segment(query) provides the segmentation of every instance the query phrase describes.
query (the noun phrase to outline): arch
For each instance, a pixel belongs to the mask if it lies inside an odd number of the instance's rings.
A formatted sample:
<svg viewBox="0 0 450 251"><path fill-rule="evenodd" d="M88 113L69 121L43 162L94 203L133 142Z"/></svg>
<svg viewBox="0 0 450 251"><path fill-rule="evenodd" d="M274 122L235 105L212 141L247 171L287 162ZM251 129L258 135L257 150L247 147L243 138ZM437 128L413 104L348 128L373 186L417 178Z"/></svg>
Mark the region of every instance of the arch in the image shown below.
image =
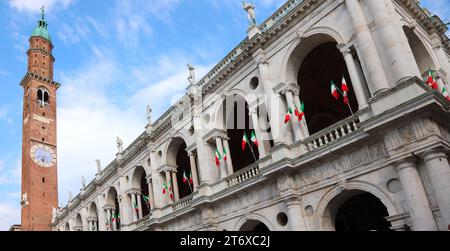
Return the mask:
<svg viewBox="0 0 450 251"><path fill-rule="evenodd" d="M288 58L285 72L288 83L297 83L300 88L300 98L305 105L305 114L308 127L309 133L313 134L350 116L357 111L359 107L344 57L338 48L338 44L343 42L339 34L331 28L325 27L318 27L306 32L308 36L299 41L297 41ZM344 102L341 83L343 77L345 77L349 90L348 95L348 104ZM331 82L334 82L336 87L340 93L337 100L331 94Z"/></svg>
<svg viewBox="0 0 450 251"><path fill-rule="evenodd" d="M82 231L83 229L83 223L82 218L80 213L78 213L75 218L75 223L74 230L78 231Z"/></svg>
<svg viewBox="0 0 450 251"><path fill-rule="evenodd" d="M178 191L174 191L175 193L175 200L178 196L180 200L191 195L193 192L193 186L191 183L189 178L187 180L183 177L190 177L192 173L191 165L187 150L186 151L187 146L185 138L180 137L176 137L172 139L167 148L166 155L166 160L165 164L171 167L175 167L177 172L176 173L176 182L171 176L170 179L172 180L172 184L178 186Z"/></svg>
<svg viewBox="0 0 450 251"><path fill-rule="evenodd" d="M49 104L50 100L49 92L48 89L42 86L38 88L37 93L37 101L41 103L42 105L46 105Z"/></svg>
<svg viewBox="0 0 450 251"><path fill-rule="evenodd" d="M366 182L358 181L349 181L344 188L340 185L337 185L331 188L321 199L318 204L314 221L314 231L329 230L334 230L329 227L331 223L330 211L339 207L339 203L334 205L331 204L332 200L336 198L340 195L347 191L359 191L366 192L374 196L381 201L381 203L385 206L387 210L389 215L395 215L399 214L399 212L394 205L387 195L376 186ZM346 198L341 198L341 201L345 199ZM348 194L349 197L352 194Z"/></svg>
<svg viewBox="0 0 450 251"><path fill-rule="evenodd" d="M314 47L322 43L333 41L336 41L338 44L345 43L345 41L339 32L335 29L331 27L327 26L318 26L310 29L307 32L303 33L300 30L301 37L294 40L291 44L283 57L280 72L281 76L281 80L285 80L289 83L297 83L297 72L300 67L300 63L292 57L296 55L300 55L299 61L302 62L302 54L298 51L301 45L311 44L305 48ZM316 45L307 40L312 37L313 38L319 38Z"/></svg>
<svg viewBox="0 0 450 251"><path fill-rule="evenodd" d="M244 216L237 221L234 227L235 231L253 231L252 229L256 228L259 224L263 224L268 230L269 231L273 231L274 229L273 225L271 223L268 219L263 216L259 214L252 214L250 215Z"/></svg>
<svg viewBox="0 0 450 251"><path fill-rule="evenodd" d="M415 30L411 28L406 25L402 27L405 34L414 57L416 65L419 69L420 73L425 80L428 76L428 72L431 68L431 70L437 70L436 63L433 57L433 53L425 44Z"/></svg>
<svg viewBox="0 0 450 251"><path fill-rule="evenodd" d="M95 202L92 202L89 207L88 212L88 217L97 218L98 218L98 208Z"/></svg>
<svg viewBox="0 0 450 251"><path fill-rule="evenodd" d="M69 222L66 222L65 226L64 231L71 231L70 225Z"/></svg>
<svg viewBox="0 0 450 251"><path fill-rule="evenodd" d="M147 175L145 169L141 166L137 166L134 171L131 180L131 188L134 189L138 190L142 193L141 194L140 198L142 207L142 216L145 217L150 214L150 207L149 200L150 196L149 193L149 189L147 181Z"/></svg>
<svg viewBox="0 0 450 251"><path fill-rule="evenodd" d="M244 96L237 94L226 95L217 113L217 121L218 128L222 129L227 132L229 149L230 152L219 153L222 155L230 155L232 160L233 171L236 172L245 168L259 160L260 156L258 146L251 141L251 135L255 133L253 122L249 115L249 105L248 100L249 96ZM244 134L247 136L248 142L243 152L242 145ZM214 149L218 149L216 145ZM259 142L262 144L265 142Z"/></svg>
<svg viewBox="0 0 450 251"><path fill-rule="evenodd" d="M120 206L118 197L118 193L115 187L110 187L108 190L106 197L106 204L109 206L113 207L114 210L113 215L114 218L120 218L121 214ZM117 230L120 230L121 226L121 222L120 220L118 221L113 221L117 223L116 224Z"/></svg>

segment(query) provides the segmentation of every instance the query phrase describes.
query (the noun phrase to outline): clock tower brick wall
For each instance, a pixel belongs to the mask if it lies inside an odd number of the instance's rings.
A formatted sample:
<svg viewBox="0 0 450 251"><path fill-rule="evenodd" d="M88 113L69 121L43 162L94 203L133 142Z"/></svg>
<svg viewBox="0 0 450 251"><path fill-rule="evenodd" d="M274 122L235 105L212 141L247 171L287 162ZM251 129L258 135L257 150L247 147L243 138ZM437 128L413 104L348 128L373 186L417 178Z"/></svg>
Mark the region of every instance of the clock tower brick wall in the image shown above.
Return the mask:
<svg viewBox="0 0 450 251"><path fill-rule="evenodd" d="M53 208L58 208L58 188L56 155L57 151L57 99L56 95L59 84L53 81L53 67L54 59L52 55L53 46L50 40L39 36L32 36L30 39L30 48L28 52L28 68L27 73L21 83L24 89L23 108L23 129L22 152L22 210L21 214L22 220L22 230L27 231L51 231L52 227L52 214ZM44 149L50 153L53 157L50 162L41 163L32 155L36 152L32 149Z"/></svg>

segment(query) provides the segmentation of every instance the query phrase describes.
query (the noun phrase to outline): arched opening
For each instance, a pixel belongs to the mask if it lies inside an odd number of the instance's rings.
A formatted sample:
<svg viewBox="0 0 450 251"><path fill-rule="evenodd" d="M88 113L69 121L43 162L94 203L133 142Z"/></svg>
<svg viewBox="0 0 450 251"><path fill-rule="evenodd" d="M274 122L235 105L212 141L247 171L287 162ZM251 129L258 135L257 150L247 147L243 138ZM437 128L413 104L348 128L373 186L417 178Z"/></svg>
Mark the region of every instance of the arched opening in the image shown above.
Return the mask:
<svg viewBox="0 0 450 251"><path fill-rule="evenodd" d="M113 187L108 191L107 200L107 205L109 205L113 207L113 209L111 213L111 219L108 219L111 225L115 224L117 230L120 230L121 226L121 216L120 207L119 203L117 190Z"/></svg>
<svg viewBox="0 0 450 251"><path fill-rule="evenodd" d="M83 231L83 225L82 218L80 214L77 214L74 228L75 231Z"/></svg>
<svg viewBox="0 0 450 251"><path fill-rule="evenodd" d="M346 118L352 115L352 111L354 112L358 110L358 105L346 64L342 54L337 48L337 43L333 41L328 41L314 47L305 57L302 62L298 71L298 82L300 86L300 99L305 103L305 116L308 118L307 123L310 134L313 134ZM343 77L345 78L349 89L348 95L349 105L344 102L341 86ZM340 92L338 101L331 94L331 80L335 83Z"/></svg>
<svg viewBox="0 0 450 251"><path fill-rule="evenodd" d="M68 222L65 224L65 228L64 231L72 231L70 229L70 225Z"/></svg>
<svg viewBox="0 0 450 251"><path fill-rule="evenodd" d="M92 223L90 223L91 225L90 229L92 230L90 231L99 231L98 215L98 211L96 203L92 203L89 209L89 214L88 214L90 219Z"/></svg>
<svg viewBox="0 0 450 251"><path fill-rule="evenodd" d="M139 165L134 172L132 179L132 187L135 189L140 190L141 194L140 198L142 207L142 216L145 217L150 214L150 198L149 189L147 181L147 175L144 168L140 166Z"/></svg>
<svg viewBox="0 0 450 251"><path fill-rule="evenodd" d="M43 87L42 87L38 89L37 94L37 100L42 106L50 104L49 103L49 94L48 90Z"/></svg>
<svg viewBox="0 0 450 251"><path fill-rule="evenodd" d="M193 193L193 185L190 181L191 173L191 168L189 156L186 150L187 146L185 141L181 138L176 138L172 140L169 146L167 156L167 160L168 164L177 168L177 174L176 172L179 200L189 196Z"/></svg>
<svg viewBox="0 0 450 251"><path fill-rule="evenodd" d="M227 132L230 154L232 159L233 171L237 172L249 166L259 160L260 156L258 147L252 140L252 135L255 135L253 123L249 115L249 107L244 97L237 95L230 96L227 96L223 103L221 112L223 117L221 119L223 126ZM247 143L244 150L243 145L244 134L248 143ZM265 142L257 142L262 144Z"/></svg>
<svg viewBox="0 0 450 251"><path fill-rule="evenodd" d="M390 231L391 223L385 219L389 216L388 211L384 204L375 196L367 192L359 190L349 190L351 191L346 191L333 199L329 204L327 208L324 216L330 219L330 224L329 228L338 231Z"/></svg>
<svg viewBox="0 0 450 251"><path fill-rule="evenodd" d="M239 231L246 232L270 232L270 229L263 223L259 221L255 220L248 220L244 225L243 224L239 230Z"/></svg>
<svg viewBox="0 0 450 251"><path fill-rule="evenodd" d="M426 81L428 77L428 72L431 68L431 70L436 70L436 67L431 57L423 43L422 43L420 39L412 29L406 26L403 26L403 29L407 38L414 57L416 62L415 62L424 80Z"/></svg>

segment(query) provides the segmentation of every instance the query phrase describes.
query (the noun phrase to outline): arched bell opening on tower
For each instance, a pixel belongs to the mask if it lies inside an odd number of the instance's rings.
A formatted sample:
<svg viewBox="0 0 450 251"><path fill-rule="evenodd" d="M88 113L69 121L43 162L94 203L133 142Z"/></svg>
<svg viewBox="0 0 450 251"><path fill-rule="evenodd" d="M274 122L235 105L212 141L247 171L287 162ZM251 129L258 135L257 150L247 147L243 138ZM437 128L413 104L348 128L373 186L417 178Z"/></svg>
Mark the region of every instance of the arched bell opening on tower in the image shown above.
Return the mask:
<svg viewBox="0 0 450 251"><path fill-rule="evenodd" d="M49 105L50 99L49 93L47 89L43 87L39 87L37 93L37 101L41 106L45 106Z"/></svg>
<svg viewBox="0 0 450 251"><path fill-rule="evenodd" d="M223 127L226 130L228 139L222 139L223 146L217 148L223 148L221 155L223 161L226 162L223 158L231 158L234 172L237 172L251 165L260 159L260 155L258 147L260 142L257 141L256 134L253 124L253 122L249 115L250 113L248 104L245 99L245 98L240 95L232 95L226 97L222 105L221 111L222 113L222 117L219 122ZM229 148L229 152L227 152L227 143Z"/></svg>

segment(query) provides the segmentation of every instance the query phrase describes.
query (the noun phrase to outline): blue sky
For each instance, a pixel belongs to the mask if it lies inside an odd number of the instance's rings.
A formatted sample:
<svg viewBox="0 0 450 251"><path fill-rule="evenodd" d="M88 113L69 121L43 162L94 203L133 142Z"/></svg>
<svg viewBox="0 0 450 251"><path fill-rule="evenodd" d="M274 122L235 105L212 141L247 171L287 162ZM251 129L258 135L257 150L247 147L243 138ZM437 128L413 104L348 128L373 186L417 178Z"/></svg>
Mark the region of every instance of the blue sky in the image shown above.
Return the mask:
<svg viewBox="0 0 450 251"><path fill-rule="evenodd" d="M156 118L183 94L188 83L186 79L188 74L186 65L189 61L196 66L200 77L208 71L246 36L247 18L239 0L121 0L99 1L75 0L0 0L0 49L1 53L0 68L0 81L3 95L0 101L0 230L7 230L11 224L20 223L20 178L22 99L22 88L18 85L26 70L26 51L28 47L28 39L38 20L40 7L45 3L49 28L53 40L55 61L55 80L63 84L58 93L58 161L60 204L66 205L69 190L75 194L79 193L81 176L85 176L88 181L92 179L96 170L95 159L100 159L104 167L113 160L116 149L115 138L119 135L127 145L143 132L146 122L146 105L151 104ZM285 0L255 0L258 21L262 22L283 4ZM421 3L445 19L450 17L450 0L426 0Z"/></svg>

